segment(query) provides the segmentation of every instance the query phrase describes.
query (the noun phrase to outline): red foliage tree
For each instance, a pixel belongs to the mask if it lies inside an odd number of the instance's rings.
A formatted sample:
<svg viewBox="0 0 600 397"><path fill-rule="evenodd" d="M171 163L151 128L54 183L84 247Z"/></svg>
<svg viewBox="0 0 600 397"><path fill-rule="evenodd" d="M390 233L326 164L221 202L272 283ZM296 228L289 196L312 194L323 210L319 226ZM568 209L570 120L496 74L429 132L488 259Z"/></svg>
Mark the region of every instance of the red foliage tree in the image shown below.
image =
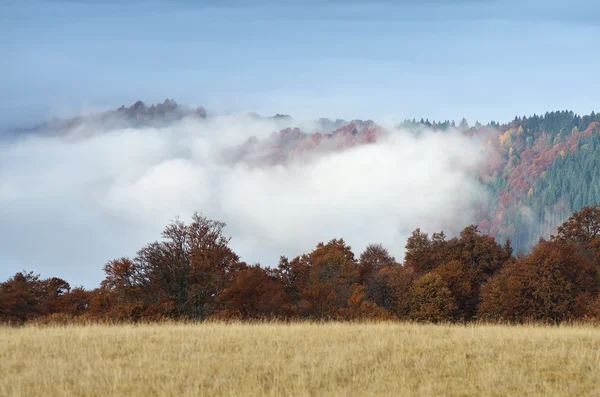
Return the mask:
<svg viewBox="0 0 600 397"><path fill-rule="evenodd" d="M490 320L503 320L516 322L531 321L539 321L556 323L585 316L588 301L598 293L598 271L592 260L578 249L577 245L565 240L556 240L552 241L540 241L529 255L522 256L513 264L507 265L482 288L482 300L479 311L482 318Z"/></svg>
<svg viewBox="0 0 600 397"><path fill-rule="evenodd" d="M54 277L47 279L41 279L36 275L31 272L19 272L6 281L0 284L0 322L16 323L20 323L50 314L65 312L67 303L73 295L70 295L70 287L67 282L59 278Z"/></svg>
<svg viewBox="0 0 600 397"><path fill-rule="evenodd" d="M219 296L219 301L222 305L227 315L237 318L246 319L261 319L288 318L292 316L294 311L289 300L289 296L284 292L283 285L280 280L274 272L262 268L258 265L253 265L242 269L236 273L232 281Z"/></svg>
<svg viewBox="0 0 600 397"><path fill-rule="evenodd" d="M210 220L200 214L194 214L190 225L176 220L166 227L163 233L164 241L152 243L141 249L133 260L125 258L110 262L105 268L107 276L102 285L108 291L100 292L105 302L97 306L107 305L111 300L118 305L122 305L131 316L144 315L198 319L206 318L216 307L216 299L232 279L236 270L244 267L239 262L239 258L228 246L229 239L222 234L225 223Z"/></svg>
<svg viewBox="0 0 600 397"><path fill-rule="evenodd" d="M308 255L303 256L299 261L306 263L309 269L306 281L299 294L302 299L299 311L303 316L322 319L332 319L341 317L340 309L345 308L352 293L352 285L358 282L358 267L351 248L341 239L334 239L325 244L321 243Z"/></svg>

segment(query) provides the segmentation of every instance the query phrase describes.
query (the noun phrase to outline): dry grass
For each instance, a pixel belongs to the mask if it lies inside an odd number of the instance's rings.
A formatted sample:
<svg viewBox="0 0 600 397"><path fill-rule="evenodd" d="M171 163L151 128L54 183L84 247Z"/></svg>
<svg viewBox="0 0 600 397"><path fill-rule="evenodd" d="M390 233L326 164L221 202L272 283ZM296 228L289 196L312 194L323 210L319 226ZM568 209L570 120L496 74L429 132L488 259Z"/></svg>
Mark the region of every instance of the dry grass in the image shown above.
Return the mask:
<svg viewBox="0 0 600 397"><path fill-rule="evenodd" d="M590 326L558 327L458 326L385 323L377 324L299 324L178 324L144 325L0 328L0 396L243 396L312 396L325 395L356 396L375 395L440 396L600 396L600 328Z"/></svg>

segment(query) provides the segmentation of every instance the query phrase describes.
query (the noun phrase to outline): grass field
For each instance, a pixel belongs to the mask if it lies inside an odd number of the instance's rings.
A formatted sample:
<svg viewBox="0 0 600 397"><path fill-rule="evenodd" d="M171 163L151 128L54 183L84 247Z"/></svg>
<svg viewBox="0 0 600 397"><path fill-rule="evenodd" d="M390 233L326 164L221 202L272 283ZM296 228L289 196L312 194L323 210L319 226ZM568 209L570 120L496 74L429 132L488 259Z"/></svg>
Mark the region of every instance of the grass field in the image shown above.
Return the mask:
<svg viewBox="0 0 600 397"><path fill-rule="evenodd" d="M421 325L388 323L374 324L211 324L186 324L91 326L0 328L0 396L250 396L330 396L400 395L413 396L600 396L600 327L482 326Z"/></svg>

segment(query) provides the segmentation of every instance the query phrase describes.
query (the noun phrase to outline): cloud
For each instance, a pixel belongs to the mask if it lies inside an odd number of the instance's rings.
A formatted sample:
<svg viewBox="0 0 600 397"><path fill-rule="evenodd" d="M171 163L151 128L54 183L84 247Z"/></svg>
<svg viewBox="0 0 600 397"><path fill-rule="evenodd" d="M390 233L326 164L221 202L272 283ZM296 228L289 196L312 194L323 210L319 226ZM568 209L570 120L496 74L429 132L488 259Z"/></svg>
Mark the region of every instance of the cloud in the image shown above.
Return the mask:
<svg viewBox="0 0 600 397"><path fill-rule="evenodd" d="M246 262L275 266L280 255L294 256L311 250L319 242L342 236L358 254L367 244L380 242L401 259L407 236L417 227L430 231L444 230L448 234L456 233L469 224L474 201L482 198L483 191L473 173L480 160L480 143L457 132L425 132L419 135L392 129L376 143L338 151L318 152L313 156L290 161L284 165L267 166L245 162L225 162L224 151L243 143L250 135L264 141L282 126L274 121L243 116L225 116L201 120L184 119L168 127L106 130L101 126L86 125L63 136L45 137L37 135L8 142L0 148L0 277L5 279L23 268L41 273L44 277L59 276L72 283L93 287L103 278L102 267L109 259L133 254L145 244L158 239L164 226L177 216L186 221L196 211L227 223L226 233L232 237L231 246Z"/></svg>

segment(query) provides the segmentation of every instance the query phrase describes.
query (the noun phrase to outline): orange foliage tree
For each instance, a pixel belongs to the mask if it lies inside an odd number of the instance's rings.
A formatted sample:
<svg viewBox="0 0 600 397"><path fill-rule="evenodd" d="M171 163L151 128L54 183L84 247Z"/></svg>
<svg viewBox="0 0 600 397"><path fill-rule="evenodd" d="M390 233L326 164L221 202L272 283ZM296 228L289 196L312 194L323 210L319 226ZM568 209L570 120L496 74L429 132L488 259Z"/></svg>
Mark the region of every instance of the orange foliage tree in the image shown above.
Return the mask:
<svg viewBox="0 0 600 397"><path fill-rule="evenodd" d="M46 279L42 279L31 272L19 272L0 285L0 322L15 323L20 323L40 317L56 313L65 313L71 315L80 314L87 309L89 298L88 293L79 287L72 291L70 285L62 279L54 277Z"/></svg>
<svg viewBox="0 0 600 397"><path fill-rule="evenodd" d="M370 244L357 260L351 248L341 238L318 244L313 251L290 260L282 256L277 267L272 269L245 265L228 246L229 240L223 233L224 224L195 213L189 225L176 219L164 229L163 240L145 245L133 259L121 258L110 261L104 267L106 276L99 287L91 291L73 287L60 278L41 279L32 273L19 272L0 285L0 322L19 323L55 315L67 319L82 315L87 319L136 321L166 318L202 320L207 318L351 320L396 318L435 322L446 321L462 322L479 320L520 322L535 321L555 323L600 315L600 207L594 206L578 211L557 229L557 234L547 241L542 239L532 249L531 253L514 258L509 240L502 246L472 225L463 229L459 236L447 240L443 232L429 235L417 228L407 240L404 264L399 264L381 244Z"/></svg>
<svg viewBox="0 0 600 397"><path fill-rule="evenodd" d="M222 305L223 311L220 316L232 317L243 319L269 319L278 318L283 319L291 317L294 313L289 297L283 289L283 285L276 272L262 268L258 265L245 267L236 273L232 281L219 296L219 301Z"/></svg>
<svg viewBox="0 0 600 397"><path fill-rule="evenodd" d="M507 266L482 287L482 300L479 310L481 317L488 320L517 322L536 321L558 323L562 321L585 317L588 303L598 294L598 270L592 260L573 243L565 240L556 240L552 241L540 241L529 255L522 256L514 263Z"/></svg>
<svg viewBox="0 0 600 397"><path fill-rule="evenodd" d="M456 303L452 293L440 276L434 273L428 273L416 280L410 294L410 318L414 320L431 322L452 321L456 308Z"/></svg>
<svg viewBox="0 0 600 397"><path fill-rule="evenodd" d="M229 239L222 234L226 223L210 220L200 214L194 214L189 225L175 219L162 233L163 241L151 243L141 249L133 260L125 258L110 262L105 266L106 278L101 284L106 298L125 308L125 312L133 316L135 312L145 316L185 318L200 320L206 318L212 311L217 309L217 297L233 278L235 271L243 267L238 257L228 246Z"/></svg>

